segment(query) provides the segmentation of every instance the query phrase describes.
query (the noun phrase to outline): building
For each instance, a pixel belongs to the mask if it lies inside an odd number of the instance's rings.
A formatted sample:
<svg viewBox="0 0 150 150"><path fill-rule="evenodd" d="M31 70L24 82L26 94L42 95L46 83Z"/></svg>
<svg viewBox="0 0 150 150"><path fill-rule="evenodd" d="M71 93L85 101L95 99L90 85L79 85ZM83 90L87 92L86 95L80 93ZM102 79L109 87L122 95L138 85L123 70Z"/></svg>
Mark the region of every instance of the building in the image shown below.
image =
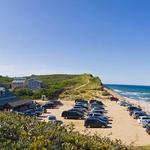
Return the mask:
<svg viewBox="0 0 150 150"><path fill-rule="evenodd" d="M10 102L12 102L16 100L16 96L11 92L5 88L4 87L0 87L0 110L1 110L5 107L3 106Z"/></svg>
<svg viewBox="0 0 150 150"><path fill-rule="evenodd" d="M28 88L32 90L32 91L36 91L42 88L43 84L43 82L39 80L33 79L29 79L28 82Z"/></svg>
<svg viewBox="0 0 150 150"><path fill-rule="evenodd" d="M15 78L12 82L11 86L13 90L17 88L24 88L28 85L27 84L26 78Z"/></svg>
<svg viewBox="0 0 150 150"><path fill-rule="evenodd" d="M27 109L31 109L31 108L35 107L35 102L31 100L18 100L10 102L9 102L3 106L4 110L11 111L9 110L19 111L23 111Z"/></svg>

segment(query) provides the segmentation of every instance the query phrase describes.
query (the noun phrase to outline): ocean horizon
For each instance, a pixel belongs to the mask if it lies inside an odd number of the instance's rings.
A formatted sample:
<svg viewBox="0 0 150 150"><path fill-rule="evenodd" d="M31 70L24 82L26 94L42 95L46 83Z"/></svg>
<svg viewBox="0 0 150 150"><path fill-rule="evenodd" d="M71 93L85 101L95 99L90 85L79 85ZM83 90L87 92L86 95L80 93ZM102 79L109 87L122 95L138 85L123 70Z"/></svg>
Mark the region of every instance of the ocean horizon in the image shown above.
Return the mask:
<svg viewBox="0 0 150 150"><path fill-rule="evenodd" d="M129 85L113 84L103 84L107 87L111 89L121 95L121 96L129 98L140 101L150 102L150 86L140 85Z"/></svg>

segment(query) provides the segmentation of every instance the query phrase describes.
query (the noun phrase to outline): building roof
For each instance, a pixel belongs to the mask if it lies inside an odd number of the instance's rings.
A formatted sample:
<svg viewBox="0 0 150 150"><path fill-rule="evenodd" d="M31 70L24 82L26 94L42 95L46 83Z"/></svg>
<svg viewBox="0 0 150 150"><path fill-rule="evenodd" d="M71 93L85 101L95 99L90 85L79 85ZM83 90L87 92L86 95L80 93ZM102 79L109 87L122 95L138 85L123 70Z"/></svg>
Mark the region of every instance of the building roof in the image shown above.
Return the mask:
<svg viewBox="0 0 150 150"><path fill-rule="evenodd" d="M26 81L26 78L17 78L19 77L15 78L14 79L12 82L13 83L21 83Z"/></svg>
<svg viewBox="0 0 150 150"><path fill-rule="evenodd" d="M27 104L30 104L34 101L30 100L16 100L18 101L10 102L7 104L12 107L16 107Z"/></svg>
<svg viewBox="0 0 150 150"><path fill-rule="evenodd" d="M15 77L14 80L26 80L26 78L19 77Z"/></svg>
<svg viewBox="0 0 150 150"><path fill-rule="evenodd" d="M15 100L16 100L16 96L11 92L6 89L5 90L5 95L0 96L0 106L2 106L6 104Z"/></svg>
<svg viewBox="0 0 150 150"><path fill-rule="evenodd" d="M10 97L4 97L0 98L0 106L3 106L9 103L10 102L16 101L16 96L12 96Z"/></svg>
<svg viewBox="0 0 150 150"><path fill-rule="evenodd" d="M26 81L24 80L13 80L12 83L24 83Z"/></svg>

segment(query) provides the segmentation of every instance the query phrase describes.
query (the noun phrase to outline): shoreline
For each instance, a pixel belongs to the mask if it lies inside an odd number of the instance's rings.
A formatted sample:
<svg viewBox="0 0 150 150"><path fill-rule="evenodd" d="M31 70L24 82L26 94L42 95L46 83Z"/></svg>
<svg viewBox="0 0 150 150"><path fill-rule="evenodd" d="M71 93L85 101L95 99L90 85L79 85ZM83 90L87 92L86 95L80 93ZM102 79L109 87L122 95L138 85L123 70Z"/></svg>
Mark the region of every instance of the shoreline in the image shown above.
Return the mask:
<svg viewBox="0 0 150 150"><path fill-rule="evenodd" d="M144 111L150 114L150 102L143 101L129 98L127 97L125 97L121 95L112 89L105 87L105 91L106 90L112 95L115 97L116 97L120 100L126 101L127 102L136 106L140 106Z"/></svg>

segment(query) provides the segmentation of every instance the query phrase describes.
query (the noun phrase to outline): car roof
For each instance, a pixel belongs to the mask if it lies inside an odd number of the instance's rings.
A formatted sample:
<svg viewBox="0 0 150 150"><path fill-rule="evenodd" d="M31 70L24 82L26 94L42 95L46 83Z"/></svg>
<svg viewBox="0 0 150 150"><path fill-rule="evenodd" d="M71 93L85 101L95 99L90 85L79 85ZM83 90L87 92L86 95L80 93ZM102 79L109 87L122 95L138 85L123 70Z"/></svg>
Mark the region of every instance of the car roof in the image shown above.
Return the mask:
<svg viewBox="0 0 150 150"><path fill-rule="evenodd" d="M91 112L91 113L88 114L98 115L102 115L100 113Z"/></svg>
<svg viewBox="0 0 150 150"><path fill-rule="evenodd" d="M57 117L53 115L49 115L48 118L55 118Z"/></svg>
<svg viewBox="0 0 150 150"><path fill-rule="evenodd" d="M103 112L105 110L102 109L100 110L94 110L91 112Z"/></svg>
<svg viewBox="0 0 150 150"><path fill-rule="evenodd" d="M133 112L134 114L139 113L143 113L143 111L135 111Z"/></svg>
<svg viewBox="0 0 150 150"><path fill-rule="evenodd" d="M91 120L98 120L102 122L106 122L104 121L99 117L89 117L86 119Z"/></svg>

